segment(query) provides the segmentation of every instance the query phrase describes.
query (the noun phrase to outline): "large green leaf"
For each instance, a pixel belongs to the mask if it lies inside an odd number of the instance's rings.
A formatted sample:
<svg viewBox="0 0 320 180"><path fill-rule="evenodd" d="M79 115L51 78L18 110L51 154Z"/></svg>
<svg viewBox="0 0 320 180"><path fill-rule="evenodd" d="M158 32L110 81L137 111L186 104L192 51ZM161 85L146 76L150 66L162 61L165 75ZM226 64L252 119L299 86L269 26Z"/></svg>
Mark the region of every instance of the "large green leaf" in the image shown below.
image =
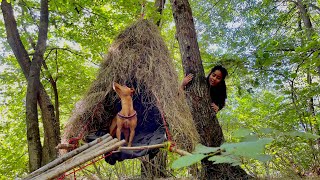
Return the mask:
<svg viewBox="0 0 320 180"><path fill-rule="evenodd" d="M196 154L206 154L215 152L219 150L221 148L208 147L201 144L197 144L193 153Z"/></svg>
<svg viewBox="0 0 320 180"><path fill-rule="evenodd" d="M207 160L214 161L214 164L224 163L228 163L233 165L236 166L234 165L239 165L241 164L239 160L240 159L233 158L235 157L227 156L213 156L211 157Z"/></svg>
<svg viewBox="0 0 320 180"><path fill-rule="evenodd" d="M254 132L253 131L249 129L245 128L240 128L242 129L238 129L232 133L233 135L234 136L240 138L250 135L250 133Z"/></svg>
<svg viewBox="0 0 320 180"><path fill-rule="evenodd" d="M201 161L203 159L208 156L201 154L193 154L191 155L183 156L179 158L172 163L172 167L173 169L177 169L189 166Z"/></svg>
<svg viewBox="0 0 320 180"><path fill-rule="evenodd" d="M236 143L226 143L221 146L221 148L224 148L227 153L233 154L239 156L256 159L259 159L260 155L264 154L265 146L273 141L273 139L269 138L262 138L264 139L260 139L257 141L244 142Z"/></svg>

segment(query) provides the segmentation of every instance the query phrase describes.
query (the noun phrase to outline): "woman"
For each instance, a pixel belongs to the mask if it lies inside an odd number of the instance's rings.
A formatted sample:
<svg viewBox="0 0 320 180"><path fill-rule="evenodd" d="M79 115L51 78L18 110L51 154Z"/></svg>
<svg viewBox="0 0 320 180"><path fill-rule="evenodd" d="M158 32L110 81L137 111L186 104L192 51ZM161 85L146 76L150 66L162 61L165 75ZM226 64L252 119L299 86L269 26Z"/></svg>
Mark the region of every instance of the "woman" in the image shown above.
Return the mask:
<svg viewBox="0 0 320 180"><path fill-rule="evenodd" d="M220 110L225 106L225 101L227 97L225 79L228 74L227 70L223 67L220 65L216 65L218 66L213 67L210 72L206 79L207 84L209 89L211 100L211 106L216 113ZM193 78L193 74L189 74L183 79L182 84L182 90Z"/></svg>

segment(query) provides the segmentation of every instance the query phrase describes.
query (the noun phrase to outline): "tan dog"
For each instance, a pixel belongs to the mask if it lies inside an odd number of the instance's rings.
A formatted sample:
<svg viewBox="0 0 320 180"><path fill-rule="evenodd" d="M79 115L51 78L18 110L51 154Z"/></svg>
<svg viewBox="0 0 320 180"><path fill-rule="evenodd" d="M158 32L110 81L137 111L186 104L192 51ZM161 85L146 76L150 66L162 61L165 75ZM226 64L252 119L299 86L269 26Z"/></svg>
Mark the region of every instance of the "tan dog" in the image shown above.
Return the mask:
<svg viewBox="0 0 320 180"><path fill-rule="evenodd" d="M119 96L121 100L121 104L122 108L121 110L112 121L112 123L110 127L110 133L113 137L115 133L116 130L116 137L120 140L121 136L121 132L123 132L125 137L126 142L128 143L128 147L132 147L132 141L135 135L135 129L137 125L137 117L136 112L133 107L132 94L134 93L134 89L126 86L121 86L121 85L117 83L113 83L113 88ZM130 132L130 137L129 134L129 130Z"/></svg>

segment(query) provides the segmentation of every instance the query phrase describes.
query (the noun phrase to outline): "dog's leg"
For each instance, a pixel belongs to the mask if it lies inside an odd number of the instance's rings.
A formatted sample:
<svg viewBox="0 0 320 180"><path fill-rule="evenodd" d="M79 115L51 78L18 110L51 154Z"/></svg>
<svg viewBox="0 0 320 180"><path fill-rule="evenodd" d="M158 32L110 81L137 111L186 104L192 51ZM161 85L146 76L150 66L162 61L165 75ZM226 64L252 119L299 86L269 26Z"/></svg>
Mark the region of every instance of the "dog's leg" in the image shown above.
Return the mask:
<svg viewBox="0 0 320 180"><path fill-rule="evenodd" d="M131 127L130 130L130 135L128 145L128 147L131 147L132 146L132 142L135 135L135 127Z"/></svg>
<svg viewBox="0 0 320 180"><path fill-rule="evenodd" d="M129 128L128 130L127 128L123 130L124 135L125 137L126 143L128 143L129 137Z"/></svg>
<svg viewBox="0 0 320 180"><path fill-rule="evenodd" d="M120 139L121 141L121 132L123 125L122 120L121 119L117 119L117 126L116 135L119 141Z"/></svg>
<svg viewBox="0 0 320 180"><path fill-rule="evenodd" d="M117 123L117 117L115 117L112 121L112 123L109 129L109 133L113 138L115 136Z"/></svg>

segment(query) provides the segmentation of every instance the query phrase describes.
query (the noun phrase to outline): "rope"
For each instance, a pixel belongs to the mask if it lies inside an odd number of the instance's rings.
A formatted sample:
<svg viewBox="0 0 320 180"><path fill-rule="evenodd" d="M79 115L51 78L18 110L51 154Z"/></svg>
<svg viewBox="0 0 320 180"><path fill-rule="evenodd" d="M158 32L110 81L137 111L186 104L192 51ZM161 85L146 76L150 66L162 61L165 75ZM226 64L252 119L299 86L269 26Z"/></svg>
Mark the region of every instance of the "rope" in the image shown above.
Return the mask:
<svg viewBox="0 0 320 180"><path fill-rule="evenodd" d="M75 170L74 168L73 171L67 174L64 173L64 174L60 176L57 180L62 180L66 177L72 174L74 174L74 180L76 180L76 172L80 171L93 164L111 155L112 155L112 150L109 154L101 156L101 157L95 160L93 160L89 163Z"/></svg>
<svg viewBox="0 0 320 180"><path fill-rule="evenodd" d="M82 130L77 137L72 138L71 137L68 141L69 144L73 144L75 145L73 149L75 149L79 147L79 140L80 140L83 138L84 134L84 133L87 129L89 124L92 122L93 122L94 115L95 115L99 108L98 107L101 103L100 101L95 107L93 111L93 114L91 116L91 120L88 121L82 128Z"/></svg>
<svg viewBox="0 0 320 180"><path fill-rule="evenodd" d="M154 97L156 98L159 111L160 111L163 122L163 124L165 128L168 139L168 150L172 152L173 149L171 148L175 147L175 142L174 142L171 134L169 129L165 118L164 115L163 111L161 107L160 102L157 96Z"/></svg>

